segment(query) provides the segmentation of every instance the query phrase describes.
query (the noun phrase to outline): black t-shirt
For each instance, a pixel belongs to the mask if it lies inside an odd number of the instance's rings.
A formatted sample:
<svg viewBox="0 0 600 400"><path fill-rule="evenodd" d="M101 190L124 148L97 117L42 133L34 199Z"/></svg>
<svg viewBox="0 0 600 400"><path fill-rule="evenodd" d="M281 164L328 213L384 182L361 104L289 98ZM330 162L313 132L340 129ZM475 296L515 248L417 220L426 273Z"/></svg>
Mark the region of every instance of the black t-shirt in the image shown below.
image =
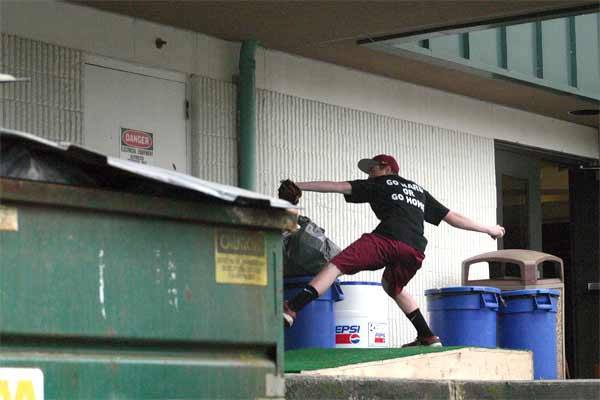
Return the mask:
<svg viewBox="0 0 600 400"><path fill-rule="evenodd" d="M347 202L354 203L369 203L376 216L381 222L373 232L405 243L424 253L427 244L427 240L424 235L424 221L438 226L449 210L439 202L420 186L397 175L388 175L362 180L349 181L352 187L352 194L344 196Z"/></svg>

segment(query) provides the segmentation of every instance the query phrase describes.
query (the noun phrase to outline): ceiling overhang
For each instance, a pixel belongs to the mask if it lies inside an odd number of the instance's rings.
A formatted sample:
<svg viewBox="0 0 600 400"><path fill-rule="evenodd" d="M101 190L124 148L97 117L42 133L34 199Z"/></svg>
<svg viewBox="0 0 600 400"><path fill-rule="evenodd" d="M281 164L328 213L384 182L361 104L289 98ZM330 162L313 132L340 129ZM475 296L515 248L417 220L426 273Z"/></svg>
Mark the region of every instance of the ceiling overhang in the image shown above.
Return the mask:
<svg viewBox="0 0 600 400"><path fill-rule="evenodd" d="M501 79L459 68L451 68L447 64L407 55L387 54L362 46L357 42L392 35L434 34L451 29L475 29L480 26L538 17L550 18L579 12L574 10L599 6L596 1L560 0L539 1L513 0L491 2L471 1L301 1L288 2L268 1L88 1L73 0L73 2L162 24L190 30L232 41L258 39L265 47L425 86L584 125L599 127L598 116L572 116L568 111L585 108L598 108L598 102L564 93L549 91L535 85L523 84L517 80Z"/></svg>

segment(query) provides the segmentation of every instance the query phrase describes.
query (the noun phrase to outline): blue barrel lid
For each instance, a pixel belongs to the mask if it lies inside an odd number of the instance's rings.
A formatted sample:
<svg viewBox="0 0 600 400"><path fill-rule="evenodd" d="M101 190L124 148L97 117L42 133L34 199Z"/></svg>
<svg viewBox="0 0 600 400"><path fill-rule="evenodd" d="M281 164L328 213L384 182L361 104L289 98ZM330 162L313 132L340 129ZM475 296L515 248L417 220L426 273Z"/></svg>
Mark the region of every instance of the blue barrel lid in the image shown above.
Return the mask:
<svg viewBox="0 0 600 400"><path fill-rule="evenodd" d="M537 289L524 289L520 290L502 291L502 297L521 296L528 296L548 294L554 296L560 296L560 291L556 289L541 288Z"/></svg>
<svg viewBox="0 0 600 400"><path fill-rule="evenodd" d="M435 289L428 289L424 291L426 296L442 294L458 294L462 293L466 294L473 293L487 293L500 294L501 290L497 288L493 287L475 286L459 286L455 287L451 287Z"/></svg>
<svg viewBox="0 0 600 400"><path fill-rule="evenodd" d="M368 285L377 286L381 286L383 285L379 282L358 281L357 281L343 281L339 283L342 285Z"/></svg>

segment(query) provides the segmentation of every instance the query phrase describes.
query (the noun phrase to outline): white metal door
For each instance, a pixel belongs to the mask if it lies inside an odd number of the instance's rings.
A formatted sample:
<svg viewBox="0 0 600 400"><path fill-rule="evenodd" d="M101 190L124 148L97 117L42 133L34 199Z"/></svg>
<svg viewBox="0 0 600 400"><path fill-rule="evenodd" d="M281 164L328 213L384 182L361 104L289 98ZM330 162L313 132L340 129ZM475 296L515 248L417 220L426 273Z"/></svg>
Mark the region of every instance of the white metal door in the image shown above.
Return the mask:
<svg viewBox="0 0 600 400"><path fill-rule="evenodd" d="M110 156L124 158L181 172L188 173L185 106L186 89L184 81L167 79L136 72L130 72L101 65L85 64L84 125L85 129L84 142L85 146ZM126 130L138 131L131 135ZM129 140L122 141L126 136Z"/></svg>

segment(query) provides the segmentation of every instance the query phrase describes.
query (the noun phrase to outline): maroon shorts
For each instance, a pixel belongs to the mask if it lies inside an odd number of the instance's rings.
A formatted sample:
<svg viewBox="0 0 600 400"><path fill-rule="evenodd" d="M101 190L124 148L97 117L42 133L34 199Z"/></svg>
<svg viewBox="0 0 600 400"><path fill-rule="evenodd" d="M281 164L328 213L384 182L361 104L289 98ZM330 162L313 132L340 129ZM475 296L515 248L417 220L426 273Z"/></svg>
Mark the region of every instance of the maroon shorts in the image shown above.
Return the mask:
<svg viewBox="0 0 600 400"><path fill-rule="evenodd" d="M387 294L394 298L412 278L420 267L425 257L423 253L403 242L372 233L363 235L357 240L347 247L330 261L344 274L354 274L361 271L370 270L377 270L385 267L382 279L382 285Z"/></svg>

